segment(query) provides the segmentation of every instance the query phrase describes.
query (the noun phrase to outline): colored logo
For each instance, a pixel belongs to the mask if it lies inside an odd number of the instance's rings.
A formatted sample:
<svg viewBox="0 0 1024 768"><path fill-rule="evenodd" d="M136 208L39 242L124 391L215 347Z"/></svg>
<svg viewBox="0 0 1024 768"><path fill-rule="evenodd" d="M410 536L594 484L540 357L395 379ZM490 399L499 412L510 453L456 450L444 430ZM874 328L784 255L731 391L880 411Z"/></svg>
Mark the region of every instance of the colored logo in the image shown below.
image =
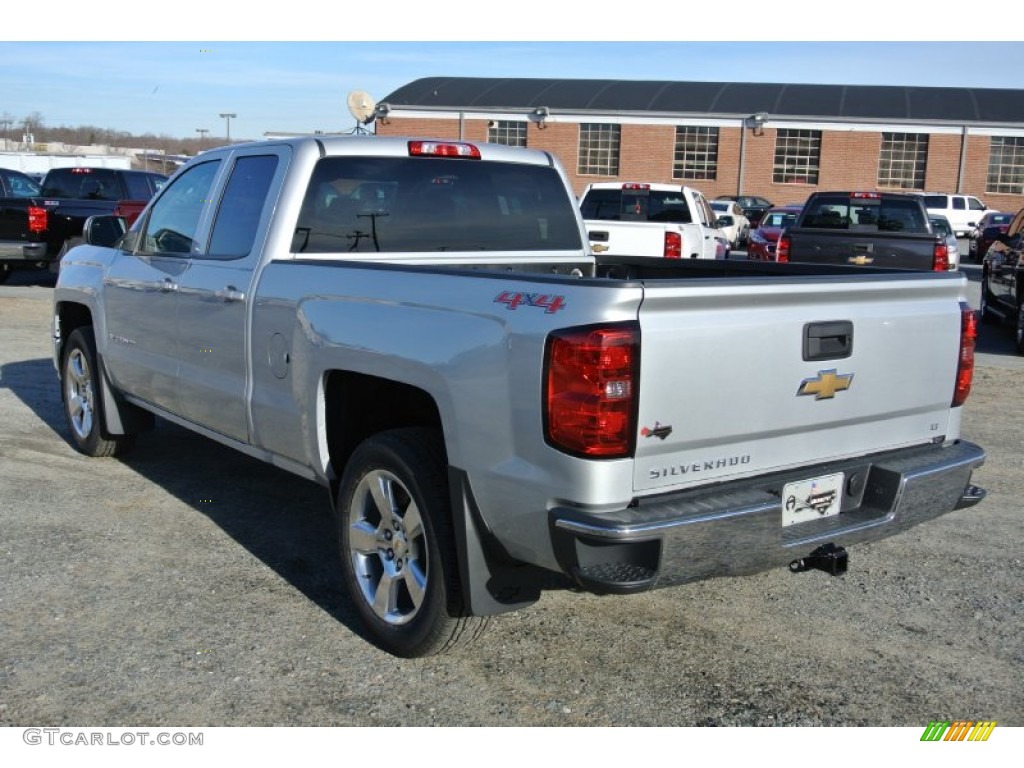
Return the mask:
<svg viewBox="0 0 1024 768"><path fill-rule="evenodd" d="M819 371L816 377L804 379L798 389L797 396L815 395L815 400L832 399L836 393L850 388L854 374L838 374L836 369Z"/></svg>
<svg viewBox="0 0 1024 768"><path fill-rule="evenodd" d="M980 721L976 722L970 721L931 721L920 738L921 741L987 741L997 724L995 721Z"/></svg>

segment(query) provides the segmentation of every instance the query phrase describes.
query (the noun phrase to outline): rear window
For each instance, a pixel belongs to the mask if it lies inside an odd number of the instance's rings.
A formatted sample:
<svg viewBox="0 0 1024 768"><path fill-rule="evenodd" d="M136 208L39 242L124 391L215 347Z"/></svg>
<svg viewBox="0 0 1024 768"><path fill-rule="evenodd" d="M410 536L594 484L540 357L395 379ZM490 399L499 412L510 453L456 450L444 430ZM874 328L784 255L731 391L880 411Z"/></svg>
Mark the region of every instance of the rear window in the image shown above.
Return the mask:
<svg viewBox="0 0 1024 768"><path fill-rule="evenodd" d="M614 189L592 189L585 196L581 205L583 219L687 223L692 223L691 213L681 191L656 191L645 189L632 190Z"/></svg>
<svg viewBox="0 0 1024 768"><path fill-rule="evenodd" d="M128 173L123 176L127 189L127 199L136 200L147 200L162 186L161 182L165 180L164 177L143 173Z"/></svg>
<svg viewBox="0 0 1024 768"><path fill-rule="evenodd" d="M812 228L919 233L929 233L928 223L920 206L914 198L889 197L883 198L851 198L843 196L823 196L814 199L805 210L800 226Z"/></svg>
<svg viewBox="0 0 1024 768"><path fill-rule="evenodd" d="M98 168L70 168L51 170L44 179L42 194L46 197L103 200L117 201L125 197L120 179L115 170Z"/></svg>
<svg viewBox="0 0 1024 768"><path fill-rule="evenodd" d="M582 244L573 202L556 170L551 167L445 158L332 157L318 161L302 206L293 242L293 251L303 253L360 253L472 251L522 251L581 250Z"/></svg>

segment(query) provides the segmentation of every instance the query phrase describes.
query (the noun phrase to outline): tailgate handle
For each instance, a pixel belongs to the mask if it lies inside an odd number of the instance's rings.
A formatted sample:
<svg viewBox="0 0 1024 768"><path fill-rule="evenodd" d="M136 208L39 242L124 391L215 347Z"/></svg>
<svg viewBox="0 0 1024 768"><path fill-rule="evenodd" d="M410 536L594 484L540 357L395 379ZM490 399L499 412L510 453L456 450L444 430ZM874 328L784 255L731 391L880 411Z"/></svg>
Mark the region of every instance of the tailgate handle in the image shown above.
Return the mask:
<svg viewBox="0 0 1024 768"><path fill-rule="evenodd" d="M592 241L607 242L609 238L609 235L607 231L589 231L588 234L590 240Z"/></svg>
<svg viewBox="0 0 1024 768"><path fill-rule="evenodd" d="M804 326L803 345L803 360L808 362L847 358L851 356L853 347L853 324L849 321L828 321L830 322L809 323Z"/></svg>

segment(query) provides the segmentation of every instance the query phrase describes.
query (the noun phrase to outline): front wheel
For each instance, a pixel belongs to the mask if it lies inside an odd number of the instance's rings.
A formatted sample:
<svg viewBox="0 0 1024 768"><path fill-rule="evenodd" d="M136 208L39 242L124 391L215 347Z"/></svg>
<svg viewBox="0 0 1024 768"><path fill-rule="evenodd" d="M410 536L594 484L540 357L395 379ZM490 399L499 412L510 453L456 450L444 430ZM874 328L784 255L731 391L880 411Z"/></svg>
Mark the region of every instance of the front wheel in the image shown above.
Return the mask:
<svg viewBox="0 0 1024 768"><path fill-rule="evenodd" d="M436 429L407 428L380 433L360 444L348 462L338 494L337 520L343 575L349 593L373 641L388 652L404 658L438 654L477 637L487 624L484 618L465 616L451 522L444 446Z"/></svg>
<svg viewBox="0 0 1024 768"><path fill-rule="evenodd" d="M117 455L127 450L133 442L132 436L112 436L105 434L102 424L102 405L96 347L91 327L80 327L71 333L65 346L61 370L61 384L64 412L75 447L81 452L89 456L102 457Z"/></svg>

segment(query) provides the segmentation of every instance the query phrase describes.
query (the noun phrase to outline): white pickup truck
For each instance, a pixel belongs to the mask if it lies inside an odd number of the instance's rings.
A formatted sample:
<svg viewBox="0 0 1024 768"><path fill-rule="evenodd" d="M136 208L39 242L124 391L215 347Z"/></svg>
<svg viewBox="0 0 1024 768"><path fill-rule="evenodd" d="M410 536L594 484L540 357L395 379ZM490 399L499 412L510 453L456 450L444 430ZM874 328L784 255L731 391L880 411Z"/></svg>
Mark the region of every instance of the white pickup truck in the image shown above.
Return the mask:
<svg viewBox="0 0 1024 768"><path fill-rule="evenodd" d="M596 253L609 256L638 256L671 259L719 259L728 258L729 240L718 227L716 214L701 192L690 187L656 183L618 182L602 182L588 185L580 199L580 205L592 250Z"/></svg>
<svg viewBox="0 0 1024 768"><path fill-rule="evenodd" d="M65 254L54 293L53 350L71 442L89 456L119 454L159 416L327 487L332 501L343 581L374 642L395 655L433 654L476 636L489 616L526 606L559 584L604 593L625 593L784 565L844 570L843 544L884 537L982 499L970 478L985 452L960 437L961 410L971 385L975 328L963 275L812 265L593 257L567 178L556 159L546 152L483 144L365 136L308 138L234 145L201 154L170 179L127 233L122 218L97 216L86 225L86 243Z"/></svg>

